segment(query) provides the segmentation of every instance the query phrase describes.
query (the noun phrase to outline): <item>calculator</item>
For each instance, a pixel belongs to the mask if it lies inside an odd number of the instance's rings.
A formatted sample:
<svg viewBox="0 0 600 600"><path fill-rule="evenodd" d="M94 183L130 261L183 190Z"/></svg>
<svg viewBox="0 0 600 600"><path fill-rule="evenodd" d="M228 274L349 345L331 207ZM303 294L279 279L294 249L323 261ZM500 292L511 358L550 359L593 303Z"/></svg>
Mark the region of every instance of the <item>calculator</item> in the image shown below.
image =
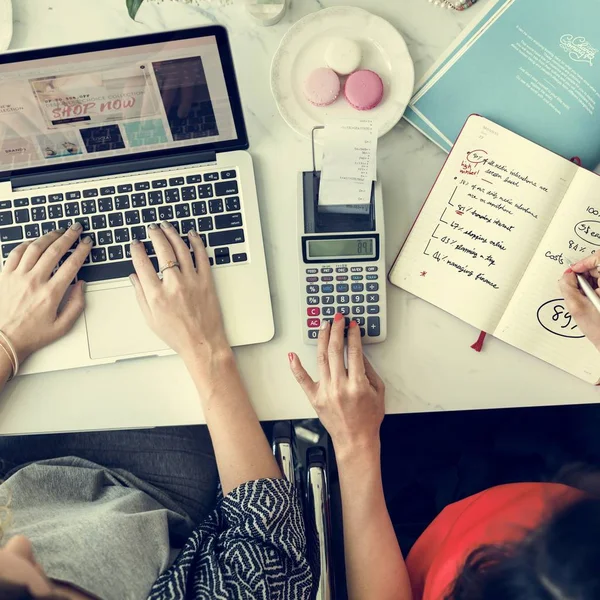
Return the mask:
<svg viewBox="0 0 600 600"><path fill-rule="evenodd" d="M363 343L370 344L384 341L387 334L386 303L385 254L381 185L377 182L373 182L370 204L361 207L355 212L333 212L320 210L318 199L320 172L315 170L299 173L298 230L299 278L301 305L302 338L306 344L316 344L322 320L332 322L337 312L345 316L346 332L351 320L355 320L359 325Z"/></svg>

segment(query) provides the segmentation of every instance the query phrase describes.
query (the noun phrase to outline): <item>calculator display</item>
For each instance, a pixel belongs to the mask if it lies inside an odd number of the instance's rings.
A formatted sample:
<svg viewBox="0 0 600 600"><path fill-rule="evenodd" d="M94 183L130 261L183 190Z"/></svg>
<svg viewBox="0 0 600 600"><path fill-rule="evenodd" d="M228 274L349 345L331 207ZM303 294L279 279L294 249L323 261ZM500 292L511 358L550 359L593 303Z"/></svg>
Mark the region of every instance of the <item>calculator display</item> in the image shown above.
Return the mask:
<svg viewBox="0 0 600 600"><path fill-rule="evenodd" d="M374 238L365 238L336 239L308 240L307 245L308 259L329 258L356 257L373 258L375 255L374 242Z"/></svg>

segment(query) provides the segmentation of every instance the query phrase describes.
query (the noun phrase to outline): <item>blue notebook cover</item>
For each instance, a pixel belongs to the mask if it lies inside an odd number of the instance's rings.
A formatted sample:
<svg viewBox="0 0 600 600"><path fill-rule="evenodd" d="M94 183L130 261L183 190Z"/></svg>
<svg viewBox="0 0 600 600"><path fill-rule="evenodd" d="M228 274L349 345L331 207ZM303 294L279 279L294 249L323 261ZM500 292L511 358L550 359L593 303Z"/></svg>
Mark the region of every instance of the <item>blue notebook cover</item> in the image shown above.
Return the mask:
<svg viewBox="0 0 600 600"><path fill-rule="evenodd" d="M476 23L470 27L422 81L405 114L406 119L446 151L450 150L469 115L480 114L566 158L579 157L584 167L592 169L600 163L600 0L542 0L496 0Z"/></svg>

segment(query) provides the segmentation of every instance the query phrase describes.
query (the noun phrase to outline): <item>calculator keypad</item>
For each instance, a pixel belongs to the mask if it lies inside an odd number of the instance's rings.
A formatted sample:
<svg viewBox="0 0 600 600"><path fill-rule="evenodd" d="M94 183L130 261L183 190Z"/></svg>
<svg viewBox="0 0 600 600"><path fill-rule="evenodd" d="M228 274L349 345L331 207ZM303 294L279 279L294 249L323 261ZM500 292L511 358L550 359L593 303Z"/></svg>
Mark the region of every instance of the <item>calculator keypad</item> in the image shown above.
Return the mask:
<svg viewBox="0 0 600 600"><path fill-rule="evenodd" d="M328 267L318 268L311 267L305 270L306 299L306 320L307 336L309 340L317 340L323 319L332 322L336 312L346 316L346 329L352 319L360 326L361 337L374 338L381 336L379 280L378 267L374 266L363 267L359 266L340 266L335 268Z"/></svg>

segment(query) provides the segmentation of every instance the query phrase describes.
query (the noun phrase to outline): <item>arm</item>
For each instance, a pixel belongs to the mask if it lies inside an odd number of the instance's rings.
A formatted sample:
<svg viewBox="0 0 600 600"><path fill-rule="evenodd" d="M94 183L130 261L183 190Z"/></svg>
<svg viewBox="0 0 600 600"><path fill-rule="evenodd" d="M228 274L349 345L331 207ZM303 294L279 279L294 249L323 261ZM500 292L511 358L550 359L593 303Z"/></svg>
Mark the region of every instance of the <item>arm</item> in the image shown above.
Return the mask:
<svg viewBox="0 0 600 600"><path fill-rule="evenodd" d="M160 227L150 227L149 231L160 265L176 260L180 266L165 270L162 281L157 275L141 243L134 241L131 247L132 257L137 273L131 277L142 310L151 328L182 357L198 390L213 443L224 496L243 483L257 479L282 477L247 394L235 363L233 353L226 339L218 300L211 275L209 261L203 244L196 231L190 231L188 235L195 259L195 266L189 250L177 232L169 223L163 222Z"/></svg>
<svg viewBox="0 0 600 600"><path fill-rule="evenodd" d="M304 369L295 353L290 355L291 369L332 438L337 460L342 500L345 557L348 591L350 600L411 600L411 590L406 568L384 500L381 476L379 430L384 414L384 385L362 352L360 331L355 322L351 322L348 334L348 365L347 370L344 360L344 317L337 315L331 328L325 320L319 335L317 355L321 380L316 384Z"/></svg>

